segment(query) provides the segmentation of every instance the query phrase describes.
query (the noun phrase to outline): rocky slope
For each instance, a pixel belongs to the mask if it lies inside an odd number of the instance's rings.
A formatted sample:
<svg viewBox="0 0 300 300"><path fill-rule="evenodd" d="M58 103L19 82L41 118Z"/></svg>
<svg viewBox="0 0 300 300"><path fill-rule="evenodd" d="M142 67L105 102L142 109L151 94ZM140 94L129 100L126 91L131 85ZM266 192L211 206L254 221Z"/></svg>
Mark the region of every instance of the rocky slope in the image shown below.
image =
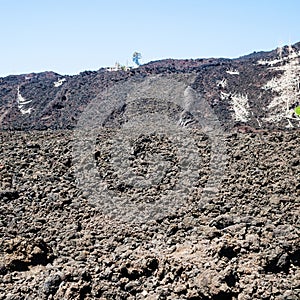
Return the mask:
<svg viewBox="0 0 300 300"><path fill-rule="evenodd" d="M105 69L92 72L83 72L75 76L63 76L50 72L5 77L0 79L1 129L43 129L47 128L58 129L74 128L83 110L97 96L118 83L123 83L130 79L140 80L149 76L169 74L183 74L190 75L190 86L205 98L213 108L219 119L225 127L232 127L241 123L256 128L274 128L299 127L299 117L294 114L294 108L299 105L300 43L288 47L286 46L273 51L256 53L237 59L164 60L149 63L138 68L127 71L110 72Z"/></svg>
<svg viewBox="0 0 300 300"><path fill-rule="evenodd" d="M300 199L299 118L293 109L299 105L300 44L268 52L256 53L237 59L165 60L151 63L129 71L110 72L104 69L94 72L84 72L75 76L63 76L50 72L5 77L0 79L1 138L0 166L0 299L202 299L225 300L268 299L295 300L300 298L300 248L299 227Z"/></svg>

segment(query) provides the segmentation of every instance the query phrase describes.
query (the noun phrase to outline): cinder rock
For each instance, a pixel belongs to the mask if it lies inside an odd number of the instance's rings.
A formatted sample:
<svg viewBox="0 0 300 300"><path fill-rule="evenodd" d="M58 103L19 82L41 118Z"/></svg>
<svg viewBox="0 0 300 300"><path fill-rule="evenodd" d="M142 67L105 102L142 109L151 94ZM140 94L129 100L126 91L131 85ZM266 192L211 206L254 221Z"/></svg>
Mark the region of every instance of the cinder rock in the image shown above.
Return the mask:
<svg viewBox="0 0 300 300"><path fill-rule="evenodd" d="M246 133L226 136L227 149L229 157L219 192L201 207L197 205L209 174L210 156L209 139L205 139L202 133L198 133L203 155L203 167L199 172L199 185L195 185L184 205L169 214L146 219L141 222L126 222L110 202L104 207L91 202L89 194L82 198L83 191L76 181L73 165L67 163L72 151L71 143L72 131L57 131L21 132L2 132L0 159L4 167L0 169L1 191L16 191L19 197L0 197L0 299L20 299L28 297L32 299L159 299L254 299L299 299L299 246L298 214L299 210L297 180L299 173L298 166L291 167L283 162L292 159L300 141L298 132L265 132L261 141L257 134ZM152 198L153 205L169 192L170 186L163 182L157 187L146 188L134 187L117 191L118 196L112 199L123 200L120 211L126 213L133 203L137 204ZM101 160L102 154L111 151L110 134L103 132L103 136L95 146L101 154L97 162L107 184L113 189L119 181L107 155L105 165ZM156 151L161 148L174 164L171 179L176 183L178 172L176 168L176 146L154 137L150 143L139 140L139 155L146 155L145 151ZM136 168L147 169L136 161ZM29 142L40 147L25 147ZM237 152L241 155L238 160L232 154Z"/></svg>

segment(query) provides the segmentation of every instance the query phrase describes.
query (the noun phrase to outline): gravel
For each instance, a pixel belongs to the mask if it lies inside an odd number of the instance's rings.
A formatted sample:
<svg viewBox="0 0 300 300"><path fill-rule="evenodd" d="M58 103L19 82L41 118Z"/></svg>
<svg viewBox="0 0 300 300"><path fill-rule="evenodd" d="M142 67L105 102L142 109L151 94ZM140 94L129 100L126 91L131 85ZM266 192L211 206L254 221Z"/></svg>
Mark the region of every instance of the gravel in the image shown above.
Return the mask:
<svg viewBox="0 0 300 300"><path fill-rule="evenodd" d="M72 155L73 133L67 129L62 131L1 132L0 177L0 299L204 299L283 299L300 299L300 276L299 206L300 193L299 132L226 133L228 159L220 190L214 197L199 207L200 198L209 174L210 143L201 132L195 133L202 162L198 181L184 205L177 210L160 218L147 219L142 223L129 222L90 201L89 194L77 184ZM105 164L102 154L109 153L109 145L105 141L96 145L95 161L100 174L105 174L104 181L123 199L134 198L137 203L145 201L147 192L155 201L165 193L171 184L162 180L150 191L135 187L120 188L118 179L112 169L109 156ZM172 146L162 139L154 138L149 144L142 139L136 141L136 149L145 154L156 147L174 153ZM168 156L171 162L169 178L176 180L176 154ZM139 157L132 168L143 168L143 159Z"/></svg>

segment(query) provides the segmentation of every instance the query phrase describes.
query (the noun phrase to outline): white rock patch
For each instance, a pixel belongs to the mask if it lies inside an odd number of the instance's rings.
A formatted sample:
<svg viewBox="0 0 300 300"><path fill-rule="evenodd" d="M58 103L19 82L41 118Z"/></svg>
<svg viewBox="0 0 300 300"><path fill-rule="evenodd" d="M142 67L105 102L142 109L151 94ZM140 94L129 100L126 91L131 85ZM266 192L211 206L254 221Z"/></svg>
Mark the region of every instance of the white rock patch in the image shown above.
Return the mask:
<svg viewBox="0 0 300 300"><path fill-rule="evenodd" d="M21 107L20 112L23 114L30 114L32 112L33 108L23 109Z"/></svg>
<svg viewBox="0 0 300 300"><path fill-rule="evenodd" d="M18 107L19 111L24 115L25 114L30 114L32 112L33 108L30 108L24 109L24 106L30 103L31 102L33 101L31 100L27 100L22 96L20 92L19 87L18 88L17 95L17 99Z"/></svg>
<svg viewBox="0 0 300 300"><path fill-rule="evenodd" d="M279 77L273 77L263 88L263 89L272 91L278 94L269 104L267 108L269 112L267 117L264 120L268 122L276 123L286 119L287 123L287 127L293 127L289 119L300 121L300 117L294 116L294 110L292 107L295 103L300 101L300 69L299 58L300 54L295 52L290 46L289 48L289 56L284 57L280 60L281 64L278 66L269 68L272 70L283 71L283 74ZM271 66L275 63L275 60L271 61L266 62ZM284 64L281 62L285 62Z"/></svg>
<svg viewBox="0 0 300 300"><path fill-rule="evenodd" d="M231 102L234 113L234 116L236 121L246 122L249 120L250 110L249 112L250 107L248 101L248 96L246 95L239 94L235 94L231 96Z"/></svg>
<svg viewBox="0 0 300 300"><path fill-rule="evenodd" d="M219 87L225 88L227 85L227 81L224 77L222 80L217 80L216 82L218 87L221 86Z"/></svg>
<svg viewBox="0 0 300 300"><path fill-rule="evenodd" d="M64 78L60 79L58 81L54 82L54 87L58 87L62 85L64 81L65 83L66 79Z"/></svg>
<svg viewBox="0 0 300 300"><path fill-rule="evenodd" d="M228 70L225 72L231 75L239 75L240 74L238 70L234 69L229 69L231 70Z"/></svg>

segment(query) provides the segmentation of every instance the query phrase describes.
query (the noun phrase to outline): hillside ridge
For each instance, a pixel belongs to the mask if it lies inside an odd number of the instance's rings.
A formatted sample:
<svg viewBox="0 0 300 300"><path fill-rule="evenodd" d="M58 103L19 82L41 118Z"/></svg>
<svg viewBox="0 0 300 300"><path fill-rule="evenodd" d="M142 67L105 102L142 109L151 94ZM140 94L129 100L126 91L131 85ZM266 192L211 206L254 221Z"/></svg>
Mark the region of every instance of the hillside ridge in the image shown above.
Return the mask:
<svg viewBox="0 0 300 300"><path fill-rule="evenodd" d="M234 59L219 58L187 59L168 59L150 62L137 68L124 71L112 71L102 68L97 71L85 71L75 75L61 75L51 71L18 75L11 75L0 79L0 129L4 130L57 129L70 129L75 127L83 111L92 100L107 89L112 89L121 82L146 79L152 76L163 76L183 74L193 79L190 84L194 90L206 99L225 128L233 128L237 126L249 126L255 129L283 129L298 128L300 124L300 118L294 111L299 104L300 94L299 84L300 72L300 42L291 46L287 46L266 52L257 52Z"/></svg>

